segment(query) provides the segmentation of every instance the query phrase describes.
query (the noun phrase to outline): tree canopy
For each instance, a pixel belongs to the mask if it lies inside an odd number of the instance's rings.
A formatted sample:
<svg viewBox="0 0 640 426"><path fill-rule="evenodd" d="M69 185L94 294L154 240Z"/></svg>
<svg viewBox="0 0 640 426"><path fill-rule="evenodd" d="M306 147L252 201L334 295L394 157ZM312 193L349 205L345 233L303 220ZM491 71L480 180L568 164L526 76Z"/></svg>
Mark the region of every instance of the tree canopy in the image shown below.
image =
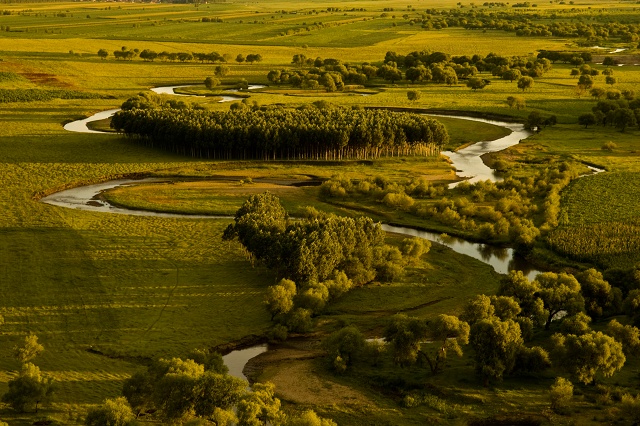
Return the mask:
<svg viewBox="0 0 640 426"><path fill-rule="evenodd" d="M241 109L225 112L213 112L181 107L175 108L169 104L158 106L146 101L123 109L113 116L111 126L129 136L138 138L153 146L195 156L211 158L238 159L323 159L376 158L388 155L429 155L443 146L449 137L445 127L439 122L421 115L380 110L368 110L341 108L312 108L294 109L276 108L261 110Z"/></svg>

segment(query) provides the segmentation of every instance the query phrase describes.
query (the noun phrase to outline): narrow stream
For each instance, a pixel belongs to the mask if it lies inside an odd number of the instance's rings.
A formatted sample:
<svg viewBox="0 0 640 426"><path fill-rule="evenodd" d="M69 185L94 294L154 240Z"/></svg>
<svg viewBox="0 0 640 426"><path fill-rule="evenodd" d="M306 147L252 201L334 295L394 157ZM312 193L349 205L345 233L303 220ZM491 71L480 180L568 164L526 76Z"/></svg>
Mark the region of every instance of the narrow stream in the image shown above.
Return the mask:
<svg viewBox="0 0 640 426"><path fill-rule="evenodd" d="M176 93L175 89L183 88L187 88L197 86L195 85L178 85L176 86L168 86L151 88L150 90L158 94L166 94L175 96L190 97L205 97L205 95L192 95ZM253 90L260 89L267 86L255 84L253 85L248 85L247 90L233 89L227 89L222 92L226 93L232 93L245 92ZM219 97L222 99L217 102L220 103L231 102L241 100L244 98L238 96L232 95L217 95L214 97Z"/></svg>

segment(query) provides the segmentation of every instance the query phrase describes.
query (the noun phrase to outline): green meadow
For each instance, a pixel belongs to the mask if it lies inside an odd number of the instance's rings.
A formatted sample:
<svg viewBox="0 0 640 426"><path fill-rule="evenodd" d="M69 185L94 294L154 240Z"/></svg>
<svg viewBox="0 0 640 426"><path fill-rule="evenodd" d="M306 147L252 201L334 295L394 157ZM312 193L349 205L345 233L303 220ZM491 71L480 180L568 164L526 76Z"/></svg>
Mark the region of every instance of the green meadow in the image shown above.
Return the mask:
<svg viewBox="0 0 640 426"><path fill-rule="evenodd" d="M229 72L221 81L228 88L242 79L270 87L249 94L251 103L296 107L318 101L347 106L392 107L500 114L523 122L532 111L556 116L559 122L495 157L506 162L514 176L526 176L560 161L594 164L609 172L573 182L562 195L563 218L559 228L598 226L606 235L606 222L624 223L637 220L638 127L621 132L611 127L579 127L576 117L591 111L597 100L577 90L570 64L557 63L525 93L515 83L482 74L491 84L475 92L461 82L453 86L376 81L363 97L354 92L326 93L273 85L265 77L271 69L293 69L292 56L335 58L352 63L382 63L386 52L439 51L455 55L531 55L540 50L578 50L577 39L557 37L517 37L514 32L449 28L430 32L409 21L428 8L456 8L455 1L413 2L364 0L357 2L235 2L191 4L96 2L5 3L0 14L0 89L79 91L93 98L0 103L0 315L0 394L6 392L20 365L12 356L14 345L31 332L37 334L46 350L35 363L56 382L56 397L37 413L16 413L6 406L0 409L0 418L12 424L28 424L45 417L63 424L81 424L88 409L120 394L123 381L154 358L182 356L195 348L209 348L267 334L272 324L263 303L266 287L275 283L275 273L250 263L240 246L222 241L221 236L231 219L159 218L88 212L42 204L39 197L64 189L133 175L167 177L176 183L145 185L110 191L103 196L115 204L143 210L229 216L252 194L273 190L294 217L308 206L343 215L368 215L380 220L426 227L425 223L374 203L357 206L325 200L314 186L295 187L281 184L341 176L353 179L382 176L395 182L418 177L442 184L456 180L450 165L441 157L389 158L368 162L227 162L196 159L149 148L117 134L83 134L64 131L63 124L108 109L117 108L128 98L156 86L203 83L216 66L207 62L117 61L112 52L122 48L176 52L216 52L230 55ZM297 377L303 382L315 373L326 386L346 386L364 395L367 404L359 406L340 399L316 403L281 392L289 406L314 409L342 425L377 424L461 424L469 418L523 412L534 414L547 424L572 424L569 418L548 414L548 391L554 372L536 379L510 379L488 390L469 375L470 355L464 355L445 375L432 379L416 367L401 372L404 381L430 383L444 404L407 409L383 391L367 389L380 377L389 380L394 373L389 361L376 377L369 368L341 378L330 377L319 360L305 360ZM389 315L399 312L424 317L461 312L462 305L477 293L495 294L500 277L488 266L435 244L429 253L398 282L361 287L334 303L319 320L319 337L344 324L356 324L370 337L379 336ZM443 117L451 138L447 150L504 136L504 128ZM600 399L587 388L574 407L575 424L596 424L613 419L610 400ZM578 1L574 4L539 4L543 13L565 13L609 6L612 14L638 13L633 3ZM628 66L615 68L618 90L640 88L640 67ZM605 383L637 392L637 360ZM264 370L263 378L284 384L285 366L276 362ZM605 45L629 49L620 55L640 63L637 44L615 41ZM188 99L214 111L230 108L213 97ZM254 64L234 62L235 56L260 53L264 61ZM621 266L607 257L578 257L599 266ZM507 96L523 96L526 109L508 108ZM614 199L586 195L613 188L622 195ZM421 99L409 102L407 90L418 90ZM105 61L96 55L99 48L110 51ZM616 149L602 150L605 141L615 141ZM625 267L640 260L633 251ZM597 76L595 86L604 87L604 76ZM220 22L202 22L202 18L219 18Z"/></svg>

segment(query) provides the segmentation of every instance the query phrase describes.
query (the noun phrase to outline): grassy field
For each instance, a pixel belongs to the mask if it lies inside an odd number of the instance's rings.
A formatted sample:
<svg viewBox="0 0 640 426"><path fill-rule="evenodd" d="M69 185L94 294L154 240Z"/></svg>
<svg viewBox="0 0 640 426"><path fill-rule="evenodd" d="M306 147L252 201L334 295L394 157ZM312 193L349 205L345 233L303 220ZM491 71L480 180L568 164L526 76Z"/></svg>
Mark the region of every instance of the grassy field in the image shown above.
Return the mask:
<svg viewBox="0 0 640 426"><path fill-rule="evenodd" d="M406 13L413 17L427 7L456 7L454 0L415 4L410 12L405 1L359 1L303 4L288 1L191 5L68 2L3 4L9 14L0 15L0 73L0 89L69 89L113 97L109 99L56 99L45 102L0 103L0 284L0 312L5 319L0 338L0 394L19 366L11 357L12 347L28 332L36 332L47 351L35 362L57 381L57 399L37 416L51 416L66 425L80 422L87 408L119 393L122 381L150 357L179 356L196 347L209 347L264 333L271 324L262 303L264 288L275 279L267 270L251 268L240 249L219 239L229 220L170 219L108 215L64 209L38 203L37 196L60 189L132 174L188 177L229 176L234 182L166 185L115 191L107 196L120 204L146 209L231 214L248 194L267 189L280 192L292 214L307 204L346 215L343 209L316 201L316 187L286 188L259 179L286 180L342 174L348 177L383 176L393 179L421 176L440 181L453 179L448 163L435 159L392 159L366 164L215 163L195 160L149 149L115 135L84 135L63 131L63 123L119 106L125 98L158 85L200 83L213 73L214 64L186 63L100 60L95 53L102 48L112 52L123 47L178 52L261 53L265 61L253 65L232 63L225 84L244 78L253 83L265 83L268 70L289 68L294 53L355 62L381 62L387 51L437 50L455 54L529 55L540 49L576 49L575 40L555 38L523 38L503 31L469 31L458 28L426 32L402 17ZM622 172L636 172L637 128L621 133L609 128L580 128L576 118L596 104L588 95L577 96L569 65L558 64L524 94L512 83L491 78L491 84L477 93L464 86L392 84L372 95L305 93L301 96L287 96L288 89L270 89L250 96L259 103L295 106L323 99L341 105L413 107L501 113L524 119L532 111L558 115L559 122L502 155L522 169L556 159L584 161ZM427 258L400 282L358 289L332 306L323 322L325 331L341 323L355 323L377 336L388 314L400 311L422 316L459 311L461 303L475 293L496 291L497 277L488 267L434 246ZM530 411L545 411L549 376L538 383L511 381L487 392L461 373L469 359L456 360L451 373L432 381L452 403L460 395L469 395L461 403L486 416L526 404ZM362 424L364 417L392 424L400 415L406 425L443 418L437 410L412 409L400 411L397 400L368 390L353 377L330 380L354 388L371 402L362 409L347 405L319 408L344 424ZM605 177L575 182L565 201L583 212L625 212L615 220L626 221L636 217L632 202L617 210L611 202L570 198L587 191L612 185ZM451 147L502 136L503 129L443 118L452 136ZM615 69L619 89L639 87L640 68L622 67ZM36 414L17 414L4 407L0 416L12 424L32 424ZM604 421L606 412L579 402L580 420ZM610 175L630 203L636 193L621 184L635 179L635 174ZM638 366L633 363L614 379L622 386L631 386ZM524 111L510 110L504 101L510 95L523 95L528 105ZM540 5L546 10L599 7L600 2L582 1L577 5ZM406 100L407 89L418 89L423 96L416 103ZM210 99L196 100L212 110L229 108ZM376 217L391 220L398 217L394 211L376 211ZM600 149L606 140L614 140L618 148L610 152ZM323 28L285 34L321 21ZM204 17L222 18L222 23L195 22ZM251 177L256 183L240 185L239 180ZM319 371L312 363L299 371ZM342 8L341 12L325 11L328 7ZM624 9L635 5L610 3ZM395 8L382 18L385 7ZM581 213L570 211L571 221ZM346 11L354 6L366 11Z"/></svg>

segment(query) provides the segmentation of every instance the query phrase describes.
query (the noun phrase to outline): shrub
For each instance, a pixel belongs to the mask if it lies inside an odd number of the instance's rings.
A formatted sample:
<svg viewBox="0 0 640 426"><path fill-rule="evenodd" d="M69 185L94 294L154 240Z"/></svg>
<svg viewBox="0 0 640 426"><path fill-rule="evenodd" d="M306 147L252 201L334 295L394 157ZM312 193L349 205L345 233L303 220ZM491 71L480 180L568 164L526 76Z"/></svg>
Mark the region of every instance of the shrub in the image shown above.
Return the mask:
<svg viewBox="0 0 640 426"><path fill-rule="evenodd" d="M573 386L570 381L561 377L557 377L554 384L551 386L550 391L551 407L554 412L558 414L568 414L571 400L573 396Z"/></svg>

